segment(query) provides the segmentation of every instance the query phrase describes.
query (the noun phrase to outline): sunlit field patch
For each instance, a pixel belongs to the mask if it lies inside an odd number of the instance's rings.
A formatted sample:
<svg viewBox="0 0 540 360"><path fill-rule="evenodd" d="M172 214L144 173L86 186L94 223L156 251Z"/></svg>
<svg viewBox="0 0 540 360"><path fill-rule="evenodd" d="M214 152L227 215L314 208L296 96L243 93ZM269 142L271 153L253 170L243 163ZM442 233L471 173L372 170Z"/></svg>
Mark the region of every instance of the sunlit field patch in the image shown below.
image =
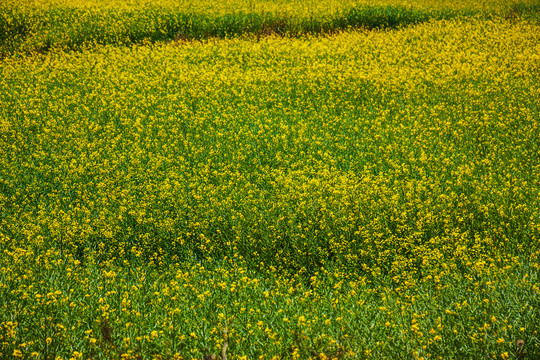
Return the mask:
<svg viewBox="0 0 540 360"><path fill-rule="evenodd" d="M352 29L293 37L247 33L239 37L124 45L120 42L71 51L59 48L23 56L8 55L0 64L0 285L0 358L185 359L343 359L397 358L426 359L533 359L540 356L538 275L540 248L540 27L534 20L500 15L429 19L420 24L396 29Z"/></svg>

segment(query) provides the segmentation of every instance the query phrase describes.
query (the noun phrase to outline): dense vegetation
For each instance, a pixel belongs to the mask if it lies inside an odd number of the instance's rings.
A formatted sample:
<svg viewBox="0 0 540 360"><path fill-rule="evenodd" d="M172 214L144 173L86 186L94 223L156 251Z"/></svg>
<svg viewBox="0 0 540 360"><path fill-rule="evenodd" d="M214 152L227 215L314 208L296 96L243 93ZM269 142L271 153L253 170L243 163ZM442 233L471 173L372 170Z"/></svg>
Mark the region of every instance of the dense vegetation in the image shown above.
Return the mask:
<svg viewBox="0 0 540 360"><path fill-rule="evenodd" d="M493 0L477 3L466 1L427 1L413 0L391 1L387 0L367 1L350 0L342 1L278 1L230 0L222 2L215 1L171 0L157 2L116 0L104 3L99 0L42 0L35 2L22 2L18 0L5 0L0 6L0 58L14 54L43 53L52 49L77 50L104 44L120 44L127 45L162 41L197 40L212 38L227 38L249 34L259 37L274 34L291 37L302 36L308 34L326 34L353 28L373 29L395 28L433 20L473 17L503 17L509 19L523 18L537 22L540 5L536 0L521 2L512 1L504 2Z"/></svg>
<svg viewBox="0 0 540 360"><path fill-rule="evenodd" d="M538 284L540 245L540 32L536 3L432 4L410 1L396 4L327 3L320 5L296 2L210 3L201 8L180 1L156 7L149 3L99 2L38 3L25 6L2 5L0 76L0 358L75 359L208 359L212 356L230 359L410 359L540 358L540 288ZM284 30L280 32L264 21L276 21ZM347 14L363 20L353 24Z"/></svg>

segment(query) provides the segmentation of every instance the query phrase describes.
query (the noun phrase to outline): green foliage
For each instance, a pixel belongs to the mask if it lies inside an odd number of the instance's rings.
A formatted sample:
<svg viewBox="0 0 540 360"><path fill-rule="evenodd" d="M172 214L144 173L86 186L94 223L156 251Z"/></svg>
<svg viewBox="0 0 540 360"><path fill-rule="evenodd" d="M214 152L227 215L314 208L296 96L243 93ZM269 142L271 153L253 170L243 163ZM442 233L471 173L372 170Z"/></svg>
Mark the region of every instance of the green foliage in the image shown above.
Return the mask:
<svg viewBox="0 0 540 360"><path fill-rule="evenodd" d="M240 259L170 266L160 270L150 267L90 263L82 267L78 261L54 251L38 254L19 249L3 253L0 273L3 335L2 357L48 358L139 359L199 359L225 353L227 359L332 359L389 359L398 356L405 358L477 359L486 356L502 359L514 357L526 351L527 359L540 357L538 269L522 263L514 263L505 268L475 268L470 275L450 274L399 287L386 277L371 283L362 277L350 280L335 271L323 270L312 277L308 285L302 285L293 278L287 280L277 276L260 277L246 269ZM523 344L518 350L517 342L522 340Z"/></svg>
<svg viewBox="0 0 540 360"><path fill-rule="evenodd" d="M508 358L529 359L539 358L540 154L539 25L533 20L534 4L508 4L497 9L404 7L382 3L328 8L275 10L284 4L248 4L234 12L228 7L214 10L185 7L92 6L92 0L76 0L79 6L5 7L0 11L3 49L9 53L0 64L0 358L77 359L339 359L437 358L448 359Z"/></svg>
<svg viewBox="0 0 540 360"><path fill-rule="evenodd" d="M112 44L122 45L149 42L179 40L199 40L211 38L224 38L249 34L259 36L274 34L289 36L297 36L311 34L332 33L353 27L370 29L395 28L415 24L433 19L453 18L461 16L478 14L480 10L454 10L448 9L434 10L418 9L401 5L352 5L336 13L309 13L295 14L266 11L251 12L247 9L237 12L211 14L196 12L184 9L154 7L137 9L130 8L118 9L83 8L59 6L29 9L6 6L0 7L0 55L5 56L23 53L48 51L52 48L68 50L79 50L89 46Z"/></svg>

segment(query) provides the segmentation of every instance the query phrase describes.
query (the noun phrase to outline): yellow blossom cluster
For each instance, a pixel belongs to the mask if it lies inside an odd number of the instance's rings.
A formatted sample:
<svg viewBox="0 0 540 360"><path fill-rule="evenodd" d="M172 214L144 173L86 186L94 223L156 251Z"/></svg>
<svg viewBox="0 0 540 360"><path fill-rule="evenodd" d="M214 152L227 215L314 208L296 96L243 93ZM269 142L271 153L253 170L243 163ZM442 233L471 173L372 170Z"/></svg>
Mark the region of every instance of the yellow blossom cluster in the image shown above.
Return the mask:
<svg viewBox="0 0 540 360"><path fill-rule="evenodd" d="M58 53L2 63L1 143L6 152L2 159L2 232L17 242L29 242L40 248L55 247L84 261L90 253L105 260L143 258L151 263L241 255L255 268L266 271L280 270L310 274L329 263L376 277L384 274L400 280L468 269L478 261L496 265L510 255L538 256L540 232L538 126L538 48L537 25L497 21L437 22L398 31L348 32L325 38L291 39L271 37L261 41L239 40L126 48L105 47L86 53Z"/></svg>
<svg viewBox="0 0 540 360"><path fill-rule="evenodd" d="M325 34L352 28L397 28L436 19L447 19L477 16L484 17L501 17L509 19L528 18L538 20L539 5L536 0L490 0L481 2L469 0L450 1L446 0L331 0L320 1L310 0L213 0L209 1L177 0L154 1L148 0L115 0L111 1L93 0L35 0L31 1L5 0L0 3L0 59L14 55L48 52L52 49L79 50L105 44L134 44L235 37L251 34L259 37L275 33L287 36L301 36L305 34Z"/></svg>
<svg viewBox="0 0 540 360"><path fill-rule="evenodd" d="M0 258L0 357L38 359L120 358L125 359L197 359L225 353L228 359L277 359L281 357L303 359L351 359L390 358L397 353L408 358L477 358L487 352L498 359L513 351L516 339L525 339L528 353L535 356L540 353L537 312L540 295L537 270L515 260L503 268L494 268L486 272L476 272L470 277L455 274L443 275L429 283L409 284L407 288L397 289L391 281L380 280L373 282L364 277L347 280L347 274L326 270L315 273L308 284L284 276L261 277L249 270L240 258L189 264L172 264L166 270L126 263L120 265L93 262L85 264L70 256L63 256L59 250L37 252L19 249L5 250Z"/></svg>
<svg viewBox="0 0 540 360"><path fill-rule="evenodd" d="M275 34L120 46L122 41L74 52L56 48L29 56L7 56L0 64L0 358L77 359L83 358L160 359L195 359L219 357L230 359L359 359L400 357L419 359L502 358L540 355L540 289L538 282L540 247L540 26L532 20L492 16L432 20L400 29L349 29L322 36L282 37ZM114 2L101 8L96 1L61 3L99 9L146 6L144 2ZM256 2L256 6L280 6L277 2ZM286 2L296 10L301 2Z"/></svg>

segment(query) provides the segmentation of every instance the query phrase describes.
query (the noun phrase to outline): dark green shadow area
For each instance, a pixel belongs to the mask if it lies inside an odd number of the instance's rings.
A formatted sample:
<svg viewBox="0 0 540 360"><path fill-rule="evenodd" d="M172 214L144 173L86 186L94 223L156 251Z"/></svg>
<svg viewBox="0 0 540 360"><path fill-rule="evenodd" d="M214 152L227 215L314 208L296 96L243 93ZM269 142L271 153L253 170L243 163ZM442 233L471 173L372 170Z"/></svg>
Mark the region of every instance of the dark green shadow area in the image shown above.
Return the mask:
<svg viewBox="0 0 540 360"><path fill-rule="evenodd" d="M0 58L18 54L43 53L55 48L66 50L78 50L97 45L129 45L150 42L184 40L202 40L212 38L228 38L251 34L257 37L273 34L295 37L311 34L326 34L350 28L378 29L403 27L428 21L481 15L490 16L478 10L423 10L400 6L357 6L333 15L306 14L301 16L296 16L271 13L233 13L222 15L213 15L179 12L158 8L147 8L139 11L93 10L56 7L44 10L22 11L15 8L0 5ZM511 16L520 16L531 13L538 13L538 7L522 6L513 11Z"/></svg>

